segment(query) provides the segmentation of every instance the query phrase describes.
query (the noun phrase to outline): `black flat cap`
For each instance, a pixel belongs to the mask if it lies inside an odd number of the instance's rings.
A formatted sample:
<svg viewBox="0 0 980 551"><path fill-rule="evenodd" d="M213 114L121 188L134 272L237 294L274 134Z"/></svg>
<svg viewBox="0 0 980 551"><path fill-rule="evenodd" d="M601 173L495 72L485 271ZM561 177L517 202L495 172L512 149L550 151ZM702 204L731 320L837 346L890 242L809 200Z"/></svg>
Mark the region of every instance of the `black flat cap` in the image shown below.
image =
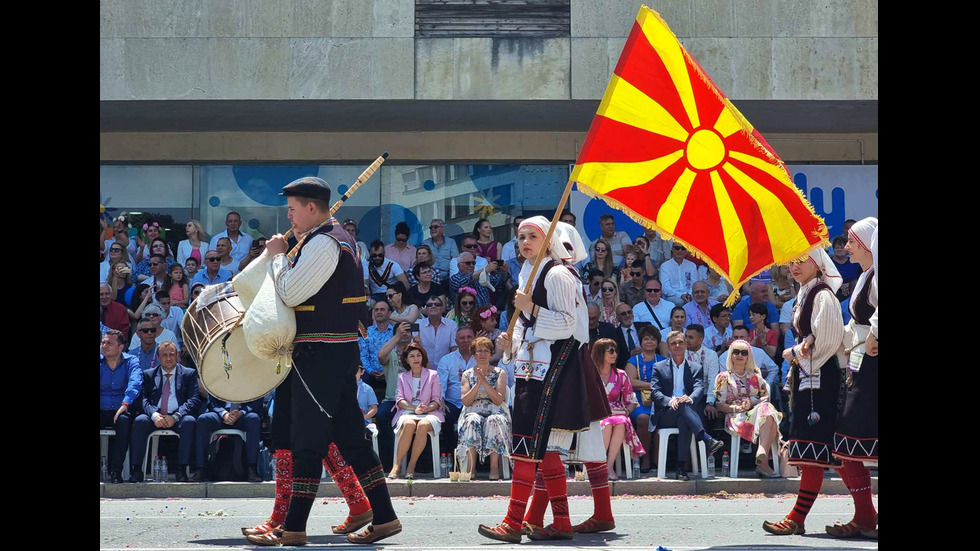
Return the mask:
<svg viewBox="0 0 980 551"><path fill-rule="evenodd" d="M303 197L313 199L318 199L327 202L330 200L331 190L329 184L323 179L316 177L309 176L297 179L282 188L281 196L290 196Z"/></svg>

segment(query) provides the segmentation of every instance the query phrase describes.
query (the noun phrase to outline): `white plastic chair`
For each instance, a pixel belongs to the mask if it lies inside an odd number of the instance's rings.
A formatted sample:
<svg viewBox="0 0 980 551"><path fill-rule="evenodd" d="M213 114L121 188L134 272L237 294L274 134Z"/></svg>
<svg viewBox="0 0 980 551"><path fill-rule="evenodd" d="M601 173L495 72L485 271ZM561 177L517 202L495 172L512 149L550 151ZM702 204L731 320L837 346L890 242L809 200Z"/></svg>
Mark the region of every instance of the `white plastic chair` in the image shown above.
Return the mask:
<svg viewBox="0 0 980 551"><path fill-rule="evenodd" d="M738 470L740 450L740 445L741 437L732 434L731 439L730 470L730 478L738 478ZM773 462L773 470L775 475L780 475L778 437L773 443L770 452Z"/></svg>
<svg viewBox="0 0 980 551"><path fill-rule="evenodd" d="M164 429L151 432L147 438L147 449L149 453L144 455L142 466L143 475L152 474L147 472L148 458L157 456L158 452L159 438L164 436L180 438L177 432L170 430ZM186 469L188 472L186 473L189 477L189 471L190 467L189 464Z"/></svg>
<svg viewBox="0 0 980 551"><path fill-rule="evenodd" d="M632 450L624 439L622 446L621 456L622 456L625 472L626 479L633 479L632 458L631 456Z"/></svg>
<svg viewBox="0 0 980 551"><path fill-rule="evenodd" d="M441 428L441 425L431 425L432 431L427 433L431 446L433 466L433 479L441 478L440 465L440 453L439 436ZM393 464L397 464L397 458L399 442L402 436L403 430L399 429L395 436L393 455ZM407 469L408 456L411 452L411 450L406 454L401 463L400 472L405 473Z"/></svg>
<svg viewBox="0 0 980 551"><path fill-rule="evenodd" d="M218 437L224 435L236 435L242 438L243 442L247 442L246 435L244 431L236 429L218 429L212 433L210 438L209 443L214 441Z"/></svg>
<svg viewBox="0 0 980 551"><path fill-rule="evenodd" d="M108 462L108 456L109 436L116 436L116 431L113 429L100 429L100 444L101 456L105 456ZM122 469L121 476L125 481L130 477L130 469L129 450L127 449Z"/></svg>
<svg viewBox="0 0 980 551"><path fill-rule="evenodd" d="M665 479L668 442L669 437L673 435L679 435L679 429L675 428L661 428L656 431L659 438L659 447L657 476L661 479ZM699 440L696 449L695 440L692 434L691 443L691 454L693 475L698 476L698 461L700 458L701 466L701 472L707 476L707 450L704 442ZM696 452L700 449L700 455Z"/></svg>
<svg viewBox="0 0 980 551"><path fill-rule="evenodd" d="M378 454L378 434L379 434L377 426L373 423L371 423L366 425L367 430L371 433L373 450L374 450L375 454Z"/></svg>

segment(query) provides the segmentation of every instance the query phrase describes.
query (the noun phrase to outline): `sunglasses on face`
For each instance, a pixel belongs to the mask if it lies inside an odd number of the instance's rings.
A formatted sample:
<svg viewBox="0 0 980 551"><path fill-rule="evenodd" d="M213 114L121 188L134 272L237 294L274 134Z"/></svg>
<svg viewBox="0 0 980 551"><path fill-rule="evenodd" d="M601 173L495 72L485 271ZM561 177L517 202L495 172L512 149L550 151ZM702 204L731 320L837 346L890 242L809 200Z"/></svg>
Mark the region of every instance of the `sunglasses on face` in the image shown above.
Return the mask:
<svg viewBox="0 0 980 551"><path fill-rule="evenodd" d="M124 250L120 248L110 248L110 252L113 253L120 253Z"/></svg>
<svg viewBox="0 0 980 551"><path fill-rule="evenodd" d="M672 246L673 250L685 250L685 247L677 245Z"/></svg>
<svg viewBox="0 0 980 551"><path fill-rule="evenodd" d="M604 292L614 292L615 290L614 288L608 287L603 287L602 290Z"/></svg>
<svg viewBox="0 0 980 551"><path fill-rule="evenodd" d="M473 301L463 301L459 303L462 305L460 306L471 306L475 304L475 302Z"/></svg>
<svg viewBox="0 0 980 551"><path fill-rule="evenodd" d="M748 350L740 349L733 349L731 354L738 356L748 356L749 352Z"/></svg>
<svg viewBox="0 0 980 551"><path fill-rule="evenodd" d="M656 289L651 288L647 288L646 291L648 293L657 293L661 292L661 289L659 288L654 288Z"/></svg>
<svg viewBox="0 0 980 551"><path fill-rule="evenodd" d="M148 317L159 317L160 315L161 314L153 313L148 313L143 316Z"/></svg>
<svg viewBox="0 0 980 551"><path fill-rule="evenodd" d="M475 264L475 261L465 261L463 262L459 262L459 264L466 265L471 265Z"/></svg>
<svg viewBox="0 0 980 551"><path fill-rule="evenodd" d="M441 228L443 226L435 225L430 225L428 228L431 230L433 230Z"/></svg>
<svg viewBox="0 0 980 551"><path fill-rule="evenodd" d="M158 261L154 261L149 263L150 266L158 266L162 263Z"/></svg>
<svg viewBox="0 0 980 551"><path fill-rule="evenodd" d="M207 256L206 261L211 262L215 262L219 261L219 257L208 257Z"/></svg>
<svg viewBox="0 0 980 551"><path fill-rule="evenodd" d="M462 248L475 248L478 246L475 244L466 244L462 245Z"/></svg>
<svg viewBox="0 0 980 551"><path fill-rule="evenodd" d="M441 304L437 303L430 303L426 304L426 307L432 308L433 307L441 307Z"/></svg>
<svg viewBox="0 0 980 551"><path fill-rule="evenodd" d="M633 315L632 311L625 311L617 314L620 317L632 317Z"/></svg>
<svg viewBox="0 0 980 551"><path fill-rule="evenodd" d="M155 332L155 329L151 328L142 328L138 330L141 333L146 334L150 334Z"/></svg>
<svg viewBox="0 0 980 551"><path fill-rule="evenodd" d="M637 272L631 272L631 275L634 277L639 277L643 275L643 272L641 271Z"/></svg>
<svg viewBox="0 0 980 551"><path fill-rule="evenodd" d="M606 252L607 250L608 249L602 248L603 249L597 248L594 250L597 252Z"/></svg>

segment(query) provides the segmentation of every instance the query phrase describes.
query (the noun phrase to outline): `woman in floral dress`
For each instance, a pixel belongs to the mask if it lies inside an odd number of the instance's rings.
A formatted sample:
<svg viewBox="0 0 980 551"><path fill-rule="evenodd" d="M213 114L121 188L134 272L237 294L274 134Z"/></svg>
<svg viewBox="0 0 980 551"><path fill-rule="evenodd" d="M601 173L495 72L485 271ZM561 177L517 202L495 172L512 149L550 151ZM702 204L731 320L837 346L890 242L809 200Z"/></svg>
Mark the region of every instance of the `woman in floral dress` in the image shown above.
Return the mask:
<svg viewBox="0 0 980 551"><path fill-rule="evenodd" d="M607 455L607 468L610 480L619 480L614 468L623 443L626 442L634 456L639 457L646 453L630 420L630 412L639 405L629 377L624 370L614 367L618 356L616 343L611 339L600 339L593 345L592 352L593 360L598 369L607 394L611 415L600 422L603 432L603 437Z"/></svg>
<svg viewBox="0 0 980 551"><path fill-rule="evenodd" d="M506 373L501 369L488 364L495 348L491 340L485 337L477 337L472 341L470 348L477 362L476 366L462 372L461 399L464 405L459 418L459 445L468 449L470 472L475 476L476 456L482 463L489 455L491 459L490 472L490 480L499 480L499 456L509 456L512 437L512 427L510 414L506 401Z"/></svg>
<svg viewBox="0 0 980 551"><path fill-rule="evenodd" d="M728 433L758 445L756 456L757 474L763 478L773 477L774 473L769 464L768 452L779 435L778 426L782 415L769 401L769 390L760 370L755 363L749 343L743 340L736 340L731 344L726 362L727 371L723 371L716 377L714 389L717 409L725 414L725 428Z"/></svg>

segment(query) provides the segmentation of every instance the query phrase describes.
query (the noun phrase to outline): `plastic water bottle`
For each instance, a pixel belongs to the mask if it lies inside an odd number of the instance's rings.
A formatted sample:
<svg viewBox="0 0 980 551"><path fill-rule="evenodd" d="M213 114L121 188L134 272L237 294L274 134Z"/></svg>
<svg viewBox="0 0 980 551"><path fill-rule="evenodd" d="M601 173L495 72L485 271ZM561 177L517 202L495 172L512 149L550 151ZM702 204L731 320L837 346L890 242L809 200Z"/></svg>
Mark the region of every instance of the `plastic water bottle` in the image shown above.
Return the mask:
<svg viewBox="0 0 980 551"><path fill-rule="evenodd" d="M724 452L722 459L722 475L725 476L730 472L730 458L728 452Z"/></svg>
<svg viewBox="0 0 980 551"><path fill-rule="evenodd" d="M715 458L713 454L708 456L707 460L708 476L712 478L715 477L715 471L716 467Z"/></svg>
<svg viewBox="0 0 980 551"><path fill-rule="evenodd" d="M147 482L155 482L159 474L159 457L155 456L152 463L150 475L146 479Z"/></svg>
<svg viewBox="0 0 980 551"><path fill-rule="evenodd" d="M160 470L161 468L160 482L167 482L168 478L169 471L166 456L162 456L161 461Z"/></svg>
<svg viewBox="0 0 980 551"><path fill-rule="evenodd" d="M100 479L102 483L109 483L110 480L108 471L107 460L106 456L102 455L100 462Z"/></svg>
<svg viewBox="0 0 980 551"><path fill-rule="evenodd" d="M440 466L439 464L440 472L440 476L444 478L448 477L449 468L448 465L448 458L446 453L442 453L440 457Z"/></svg>
<svg viewBox="0 0 980 551"><path fill-rule="evenodd" d="M633 472L633 479L639 479L641 475L639 457L636 457L632 464Z"/></svg>

